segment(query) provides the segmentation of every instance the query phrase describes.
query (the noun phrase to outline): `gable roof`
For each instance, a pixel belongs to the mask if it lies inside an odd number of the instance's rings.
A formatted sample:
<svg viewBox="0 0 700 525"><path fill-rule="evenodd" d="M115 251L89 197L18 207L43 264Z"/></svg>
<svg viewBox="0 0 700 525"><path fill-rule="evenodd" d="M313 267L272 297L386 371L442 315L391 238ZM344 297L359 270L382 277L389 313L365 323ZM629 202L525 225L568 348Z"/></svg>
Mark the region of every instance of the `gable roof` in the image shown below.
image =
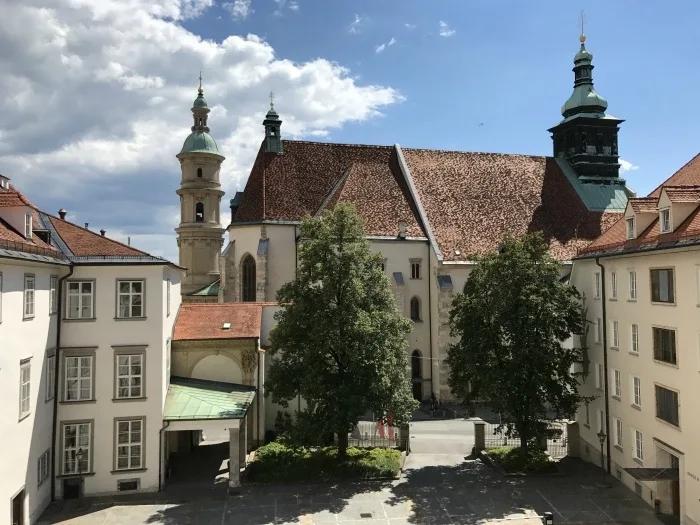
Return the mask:
<svg viewBox="0 0 700 525"><path fill-rule="evenodd" d="M173 340L238 339L260 338L263 303L182 303L175 323ZM224 329L224 323L230 323L230 329Z"/></svg>
<svg viewBox="0 0 700 525"><path fill-rule="evenodd" d="M264 144L260 149L232 224L259 221L297 221L342 202L353 203L364 220L366 235L398 237L398 221L407 221L407 236L432 237L441 258L448 261L464 260L471 254L482 254L495 249L504 237L540 230L550 243L552 255L560 260L569 260L610 226L625 208L627 191L622 185L586 196L597 208L588 207L579 191L562 171L558 161L548 157L411 149L398 147L332 144L285 140L283 155L264 154ZM578 184L587 187L602 185Z"/></svg>
<svg viewBox="0 0 700 525"><path fill-rule="evenodd" d="M635 213L657 213L657 207L658 199L654 197L641 197L637 198L629 198L629 204Z"/></svg>

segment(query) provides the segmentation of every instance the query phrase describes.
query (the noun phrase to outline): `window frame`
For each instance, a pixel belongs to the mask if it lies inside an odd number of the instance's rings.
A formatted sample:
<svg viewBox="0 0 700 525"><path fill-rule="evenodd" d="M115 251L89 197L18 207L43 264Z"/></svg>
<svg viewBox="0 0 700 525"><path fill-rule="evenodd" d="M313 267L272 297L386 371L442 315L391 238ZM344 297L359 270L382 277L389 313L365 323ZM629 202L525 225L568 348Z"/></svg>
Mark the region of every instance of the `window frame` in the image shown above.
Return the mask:
<svg viewBox="0 0 700 525"><path fill-rule="evenodd" d="M639 355L639 325L635 323L631 323L630 332L630 353L635 355Z"/></svg>
<svg viewBox="0 0 700 525"><path fill-rule="evenodd" d="M245 253L241 259L240 265L241 277L241 283L240 290L242 302L257 302L257 279L258 275L257 268L257 259L250 253Z"/></svg>
<svg viewBox="0 0 700 525"><path fill-rule="evenodd" d="M652 304L667 305L676 305L676 290L675 267L658 267L658 268L649 268L649 275L651 299ZM669 272L670 278L670 288L666 290L668 295L670 293L670 300L666 301L661 299L661 292L660 273L658 273L657 283L659 284L659 294L655 299L654 276L655 272Z"/></svg>
<svg viewBox="0 0 700 525"><path fill-rule="evenodd" d="M622 392L622 379L621 370L617 369L613 369L612 380L612 388L613 392L612 397L621 400Z"/></svg>
<svg viewBox="0 0 700 525"><path fill-rule="evenodd" d="M603 325L602 318L598 317L597 319L596 317L595 343L598 344L602 344L603 337L602 333Z"/></svg>
<svg viewBox="0 0 700 525"><path fill-rule="evenodd" d="M643 437L643 433L639 430L635 428L632 428L632 434L634 446L633 449L633 458L638 461L643 462L643 454L644 450Z"/></svg>
<svg viewBox="0 0 700 525"><path fill-rule="evenodd" d="M672 231L671 214L671 208L664 208L659 210L659 219L660 233L669 233Z"/></svg>
<svg viewBox="0 0 700 525"><path fill-rule="evenodd" d="M49 315L53 315L57 313L58 307L58 275L51 275L49 279L50 286L49 287L50 294L49 295Z"/></svg>
<svg viewBox="0 0 700 525"><path fill-rule="evenodd" d="M19 421L21 421L28 417L32 413L31 406L31 358L27 358L20 361L19 388ZM26 401L26 411L24 407ZM25 370L26 372L26 382L25 379ZM25 393L25 388L26 390L26 396Z"/></svg>
<svg viewBox="0 0 700 525"><path fill-rule="evenodd" d="M600 299L601 297L602 290L601 289L601 273L599 272L595 272L594 277L594 299Z"/></svg>
<svg viewBox="0 0 700 525"><path fill-rule="evenodd" d="M412 296L409 302L409 314L411 321L418 322L422 321L421 308L421 299L417 296ZM414 304L416 305L414 313Z"/></svg>
<svg viewBox="0 0 700 525"><path fill-rule="evenodd" d="M92 420L81 420L65 421L61 423L61 432L60 436L61 442L61 474L65 476L83 474L83 475L92 473L94 441L94 419ZM66 454L67 450L66 441L66 432L68 427L76 427L75 436L76 442L75 446L69 449L74 451L73 458L78 450L82 449L84 454L81 464L87 464L87 469L67 469ZM82 425L87 425L87 445L81 445L81 436L79 430ZM77 461L73 461L74 466L77 467ZM87 458L84 456L87 452Z"/></svg>
<svg viewBox="0 0 700 525"><path fill-rule="evenodd" d="M138 401L146 399L146 354L145 347L114 347L114 378L113 401ZM119 380L122 378L133 379L137 377L140 379L140 394L132 397L131 392L133 386L130 381L128 387L129 395L125 396L120 395L120 388ZM132 365L130 361L130 357L136 357L140 357L140 375L131 375L131 369ZM120 375L119 366L129 366L129 373L125 375ZM129 365L120 365L120 358L124 357L129 358Z"/></svg>
<svg viewBox="0 0 700 525"><path fill-rule="evenodd" d="M615 349L619 349L620 344L619 321L613 320L611 321L612 341L610 347Z"/></svg>
<svg viewBox="0 0 700 525"><path fill-rule="evenodd" d="M56 349L48 349L46 355L45 402L48 402L54 399L55 395L56 367Z"/></svg>
<svg viewBox="0 0 700 525"><path fill-rule="evenodd" d="M36 275L32 273L24 273L24 280L23 303L23 319L25 320L34 319L36 312ZM29 307L31 304L31 312L29 312ZM31 287L29 287L29 283L31 283Z"/></svg>
<svg viewBox="0 0 700 525"><path fill-rule="evenodd" d="M66 282L65 291L65 305L63 319L69 321L94 321L96 318L95 306L96 292L96 279L73 279ZM78 297L78 316L71 317L70 297ZM89 316L82 316L82 310L87 307L83 305L83 297L90 297L90 309ZM91 290L89 294L82 292L83 284L89 284ZM71 294L71 285L78 284L78 294Z"/></svg>
<svg viewBox="0 0 700 525"><path fill-rule="evenodd" d="M113 471L118 472L142 470L146 469L145 444L145 437L146 416L137 416L135 417L114 417L114 423L113 456ZM126 423L128 426L126 432L131 439L131 434L135 432L131 428L133 424L139 422L140 428L138 431L141 439L137 442L130 442L120 443L119 436L123 432L120 428L120 424ZM119 467L119 457L120 459L119 449L127 447L127 467ZM139 464L135 466L131 464L132 455L130 450L135 447L139 447Z"/></svg>
<svg viewBox="0 0 700 525"><path fill-rule="evenodd" d="M620 449L624 448L623 443L624 445L623 436L623 429L622 422L619 418L613 417L614 423L614 445Z"/></svg>
<svg viewBox="0 0 700 525"><path fill-rule="evenodd" d="M636 221L634 217L628 217L626 220L626 240L632 240L636 238ZM631 229L630 227L631 224Z"/></svg>
<svg viewBox="0 0 700 525"><path fill-rule="evenodd" d="M655 383L655 416L657 420L659 420L676 428L680 428L680 393L678 390L672 389L660 384ZM665 404L659 405L659 395L661 390L664 393L670 393L672 398L675 397L675 422L670 418L665 418L663 413L663 408L667 408Z"/></svg>
<svg viewBox="0 0 700 525"><path fill-rule="evenodd" d="M679 366L679 362L677 334L677 330L673 328L658 326L652 326L652 349L653 351L652 355L654 362L661 363L677 367ZM670 339L672 343L671 353L672 361L664 359L664 350L662 347L657 353L657 334L660 334L659 337L660 342L663 343L663 339L660 335L664 332L670 332L672 335Z"/></svg>
<svg viewBox="0 0 700 525"><path fill-rule="evenodd" d="M611 272L611 295L610 300L617 300L617 293L618 289L617 282L617 273L618 272L615 271Z"/></svg>
<svg viewBox="0 0 700 525"><path fill-rule="evenodd" d="M637 283L637 276L636 271L635 269L629 270L628 275L628 289L629 293L628 300L631 301L636 301L638 296Z"/></svg>
<svg viewBox="0 0 700 525"><path fill-rule="evenodd" d="M604 374L603 364L597 362L595 363L596 371L596 389L603 390L604 386L605 379Z"/></svg>
<svg viewBox="0 0 700 525"><path fill-rule="evenodd" d="M637 376L632 375L632 380L630 385L631 391L631 405L636 408L641 409L642 407L642 397L641 378Z"/></svg>
<svg viewBox="0 0 700 525"><path fill-rule="evenodd" d="M418 280L422 279L422 259L411 258L413 259L409 259L410 267L410 280Z"/></svg>
<svg viewBox="0 0 700 525"><path fill-rule="evenodd" d="M598 432L604 431L605 429L605 415L603 409L598 409L597 411L598 415L597 420L597 428Z"/></svg>
<svg viewBox="0 0 700 525"><path fill-rule="evenodd" d="M24 233L25 239L31 239L32 237L33 232L32 227L32 217L31 213L25 213L25 226Z"/></svg>
<svg viewBox="0 0 700 525"><path fill-rule="evenodd" d="M171 278L169 277L167 278L166 299L166 317L169 317L171 313Z"/></svg>
<svg viewBox="0 0 700 525"><path fill-rule="evenodd" d="M50 473L51 461L50 463L51 451L51 447L41 454L37 460L37 488L41 486L45 481L49 479Z"/></svg>
<svg viewBox="0 0 700 525"><path fill-rule="evenodd" d="M116 286L115 319L122 320L137 320L146 319L146 279L142 278L120 278L116 280ZM127 307L129 311L127 315L122 315L122 308L121 301L122 297L128 297L130 301ZM141 292L133 292L132 287L135 283L139 283L141 287ZM126 292L122 292L121 287L123 283L128 283L130 289ZM141 315L133 315L133 309L140 306L141 310ZM135 297L140 297L140 305L130 302Z"/></svg>
<svg viewBox="0 0 700 525"><path fill-rule="evenodd" d="M61 402L66 404L75 403L88 403L96 401L95 390L96 364L96 354L95 349L73 350L66 349L62 356L61 385ZM68 378L68 359L78 359L77 374L75 377ZM77 397L74 399L68 399L68 393L69 391L68 384L69 379L77 382ZM90 365L90 375L85 377L81 376L83 367L82 360L88 358ZM88 398L83 398L81 393L83 380L89 380L89 387L90 391Z"/></svg>

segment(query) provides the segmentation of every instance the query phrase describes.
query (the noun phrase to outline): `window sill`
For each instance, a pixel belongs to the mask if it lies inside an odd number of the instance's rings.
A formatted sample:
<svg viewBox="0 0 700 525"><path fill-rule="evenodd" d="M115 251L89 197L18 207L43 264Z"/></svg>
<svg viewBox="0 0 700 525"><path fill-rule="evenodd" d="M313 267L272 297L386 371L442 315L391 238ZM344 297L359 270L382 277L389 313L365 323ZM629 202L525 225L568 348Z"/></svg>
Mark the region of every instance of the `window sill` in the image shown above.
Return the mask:
<svg viewBox="0 0 700 525"><path fill-rule="evenodd" d="M671 428L680 432L681 430L680 426L667 421L662 419L657 416L655 419L660 423Z"/></svg>
<svg viewBox="0 0 700 525"><path fill-rule="evenodd" d="M639 352L629 351L628 353L631 355L639 357Z"/></svg>
<svg viewBox="0 0 700 525"><path fill-rule="evenodd" d="M610 346L610 350L620 351L619 350L619 346Z"/></svg>
<svg viewBox="0 0 700 525"><path fill-rule="evenodd" d="M412 319L410 320L414 322L415 323L421 323L424 321L421 319Z"/></svg>
<svg viewBox="0 0 700 525"><path fill-rule="evenodd" d="M610 296L609 301L616 301L619 299L616 297L611 297Z"/></svg>
<svg viewBox="0 0 700 525"><path fill-rule="evenodd" d="M637 405L633 403L630 406L634 409L641 411L642 409L640 405Z"/></svg>
<svg viewBox="0 0 700 525"><path fill-rule="evenodd" d="M621 402L621 398L620 396L612 395L611 398L616 400L620 402Z"/></svg>
<svg viewBox="0 0 700 525"><path fill-rule="evenodd" d="M59 404L63 405L82 404L89 404L96 403L96 399L92 399L90 400L64 400L59 402Z"/></svg>
<svg viewBox="0 0 700 525"><path fill-rule="evenodd" d="M680 369L679 368L678 364L671 363L655 359L653 359L653 362L657 364L676 369Z"/></svg>
<svg viewBox="0 0 700 525"><path fill-rule="evenodd" d="M35 317L35 315L30 315L32 316L25 316L23 317L23 321L30 321L34 319Z"/></svg>
<svg viewBox="0 0 700 525"><path fill-rule="evenodd" d="M619 445L615 444L614 443L614 448L621 452L623 452L623 447Z"/></svg>
<svg viewBox="0 0 700 525"><path fill-rule="evenodd" d="M64 318L63 321L68 322L92 322L96 321L96 317L92 317L90 318Z"/></svg>
<svg viewBox="0 0 700 525"><path fill-rule="evenodd" d="M146 401L148 397L142 397L122 398L113 398L112 401L115 402L119 403L124 402L133 402Z"/></svg>
<svg viewBox="0 0 700 525"><path fill-rule="evenodd" d="M45 399L45 404L48 403L52 402L55 398L53 395L51 398Z"/></svg>
<svg viewBox="0 0 700 525"><path fill-rule="evenodd" d="M31 412L27 412L29 413L24 414L19 417L18 422L20 422L28 418L31 414Z"/></svg>
<svg viewBox="0 0 700 525"><path fill-rule="evenodd" d="M59 479L79 478L80 477L90 477L95 476L95 472L84 472L79 474L77 473L65 474L57 475L56 478Z"/></svg>
<svg viewBox="0 0 700 525"><path fill-rule="evenodd" d="M120 474L139 473L145 472L149 469L145 468L137 468L135 469L118 469L110 471L111 474Z"/></svg>
<svg viewBox="0 0 700 525"><path fill-rule="evenodd" d="M146 321L148 317L114 317L115 322L116 321Z"/></svg>
<svg viewBox="0 0 700 525"><path fill-rule="evenodd" d="M590 430L590 425L588 424L584 424L583 426L588 429Z"/></svg>
<svg viewBox="0 0 700 525"><path fill-rule="evenodd" d="M666 306L672 306L674 307L678 305L674 302L659 302L651 301L652 306L653 305Z"/></svg>
<svg viewBox="0 0 700 525"><path fill-rule="evenodd" d="M643 460L640 459L636 457L633 457L632 460L641 466L643 466Z"/></svg>
<svg viewBox="0 0 700 525"><path fill-rule="evenodd" d="M635 298L631 298L627 299L627 302L637 302L637 299Z"/></svg>

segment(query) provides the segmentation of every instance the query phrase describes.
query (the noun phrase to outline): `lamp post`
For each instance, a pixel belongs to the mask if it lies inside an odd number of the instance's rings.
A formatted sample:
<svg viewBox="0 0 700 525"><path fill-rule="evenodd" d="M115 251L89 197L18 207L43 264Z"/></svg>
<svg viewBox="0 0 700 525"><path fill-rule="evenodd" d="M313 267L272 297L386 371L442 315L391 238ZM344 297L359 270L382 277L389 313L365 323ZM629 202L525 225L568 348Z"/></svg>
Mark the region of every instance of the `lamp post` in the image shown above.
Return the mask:
<svg viewBox="0 0 700 525"><path fill-rule="evenodd" d="M79 478L79 506L82 504L83 490L82 460L85 455L81 447L75 454L75 458L77 462L77 467Z"/></svg>
<svg viewBox="0 0 700 525"><path fill-rule="evenodd" d="M602 482L603 487L607 486L606 479L605 463L604 452L604 445L607 437L602 428L597 434L599 440L601 453L601 460Z"/></svg>

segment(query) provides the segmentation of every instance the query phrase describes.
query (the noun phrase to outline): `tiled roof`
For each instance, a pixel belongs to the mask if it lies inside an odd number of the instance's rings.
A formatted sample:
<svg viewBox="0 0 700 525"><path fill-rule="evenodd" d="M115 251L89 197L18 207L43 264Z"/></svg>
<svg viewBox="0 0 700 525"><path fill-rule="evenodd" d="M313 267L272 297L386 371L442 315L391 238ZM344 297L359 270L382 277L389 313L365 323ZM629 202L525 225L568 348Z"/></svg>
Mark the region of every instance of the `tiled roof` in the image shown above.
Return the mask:
<svg viewBox="0 0 700 525"><path fill-rule="evenodd" d="M464 260L469 254L480 254L496 249L503 237L541 230L549 241L553 257L567 261L598 236L619 217L618 200L626 200L624 190L620 198L617 193L595 198L617 199L614 207L601 205L599 211L590 211L553 158L515 155L472 153L411 149L402 149L416 192L444 260ZM332 144L284 140L284 155L265 155L261 147L247 183L242 200L234 218L234 223L264 220L299 221L339 202L353 202L365 222L366 235L397 236L399 220L407 221L407 236L428 236L427 232L400 167L397 147Z"/></svg>
<svg viewBox="0 0 700 525"><path fill-rule="evenodd" d="M697 207L674 232L661 234L659 224L658 214L644 232L640 233L636 239L627 240L625 220L619 220L608 230L581 252L581 256L587 256L655 249L664 246L671 247L683 243L693 242L700 239L700 207ZM653 201L655 213L658 209L658 199L664 187L670 187L671 193L687 196L700 189L700 153L691 160L657 188L646 199L634 199L631 205L636 206L635 202L644 201L644 211L650 211L650 206ZM689 202L699 202L695 200Z"/></svg>
<svg viewBox="0 0 700 525"><path fill-rule="evenodd" d="M262 311L263 303L213 303L209 304L183 303L176 319L173 340L235 339L260 338ZM230 323L230 329L224 329L224 323Z"/></svg>
<svg viewBox="0 0 700 525"><path fill-rule="evenodd" d="M56 217L49 216L50 221L54 228L75 256L148 256L149 254L131 247L85 228L80 227L74 224Z"/></svg>
<svg viewBox="0 0 700 525"><path fill-rule="evenodd" d="M635 213L656 213L658 210L658 198L654 197L642 197L638 198L630 198L629 203Z"/></svg>
<svg viewBox="0 0 700 525"><path fill-rule="evenodd" d="M664 186L663 189L671 202L686 203L695 203L700 202L700 187L696 186L690 186L686 187L678 186Z"/></svg>
<svg viewBox="0 0 700 525"><path fill-rule="evenodd" d="M0 208L7 207L26 206L31 208L33 220L33 234L31 239L25 238L23 234L15 229L0 218L0 247L15 251L46 255L54 257L60 257L59 252L52 246L44 242L36 233L37 230L43 230L38 220L36 208L19 192L15 188L11 187L10 189L0 189Z"/></svg>

